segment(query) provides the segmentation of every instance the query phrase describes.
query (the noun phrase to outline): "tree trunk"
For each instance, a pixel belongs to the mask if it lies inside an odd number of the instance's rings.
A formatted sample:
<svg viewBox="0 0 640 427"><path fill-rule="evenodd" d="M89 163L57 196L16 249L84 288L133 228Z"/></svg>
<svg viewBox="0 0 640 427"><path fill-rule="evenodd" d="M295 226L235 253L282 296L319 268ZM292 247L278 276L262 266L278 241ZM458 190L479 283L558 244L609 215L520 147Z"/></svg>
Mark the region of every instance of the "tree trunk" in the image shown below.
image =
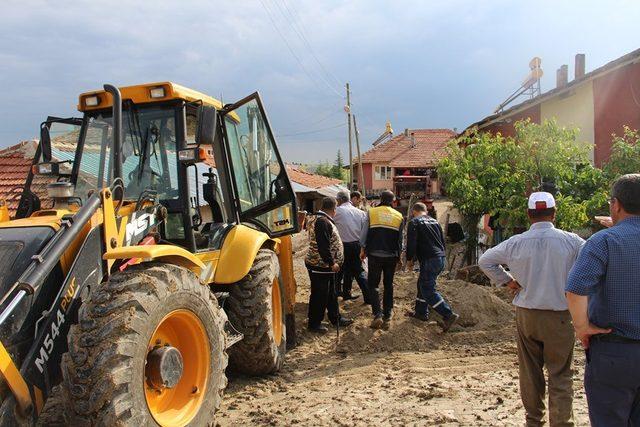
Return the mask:
<svg viewBox="0 0 640 427"><path fill-rule="evenodd" d="M478 231L478 223L482 215L475 214L473 215L465 215L463 219L463 224L465 231L467 235L465 253L465 265L472 265L477 264Z"/></svg>

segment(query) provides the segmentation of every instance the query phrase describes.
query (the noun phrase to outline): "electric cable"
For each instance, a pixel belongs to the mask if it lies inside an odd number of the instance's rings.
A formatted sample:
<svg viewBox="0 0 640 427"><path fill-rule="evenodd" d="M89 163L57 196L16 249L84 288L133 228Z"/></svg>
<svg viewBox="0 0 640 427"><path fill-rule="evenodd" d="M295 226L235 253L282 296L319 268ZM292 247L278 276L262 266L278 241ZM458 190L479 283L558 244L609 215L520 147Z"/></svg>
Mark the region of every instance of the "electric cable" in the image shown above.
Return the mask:
<svg viewBox="0 0 640 427"><path fill-rule="evenodd" d="M346 124L345 123L341 123L334 126L329 127L325 128L308 131L306 131L295 133L276 135L276 137L281 138L311 134L323 132L329 130L335 129L346 126Z"/></svg>

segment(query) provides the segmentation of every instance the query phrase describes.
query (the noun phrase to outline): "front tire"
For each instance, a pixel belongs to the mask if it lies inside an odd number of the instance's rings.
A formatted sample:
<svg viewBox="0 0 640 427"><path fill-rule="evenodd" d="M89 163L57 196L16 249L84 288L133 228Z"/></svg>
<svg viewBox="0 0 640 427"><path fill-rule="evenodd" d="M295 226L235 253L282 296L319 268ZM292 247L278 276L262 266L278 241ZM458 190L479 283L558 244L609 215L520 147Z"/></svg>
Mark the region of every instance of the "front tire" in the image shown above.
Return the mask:
<svg viewBox="0 0 640 427"><path fill-rule="evenodd" d="M230 366L235 370L242 373L252 375L262 375L269 374L279 371L284 363L286 348L286 332L284 310L284 292L277 255L273 251L266 249L261 249L256 256L253 264L248 274L240 281L233 285L225 305L229 319L235 328L244 335L243 339L229 349Z"/></svg>
<svg viewBox="0 0 640 427"><path fill-rule="evenodd" d="M166 426L207 425L212 423L227 382L224 370L227 365L224 328L226 316L207 286L201 285L195 275L187 269L168 264L146 263L130 267L123 272L114 274L109 281L91 290L89 297L80 308L78 325L73 325L69 335L69 352L63 356L63 372L68 399L66 403L74 425ZM173 358L163 359L173 361L173 365L159 365L159 358L150 356L167 348L171 349ZM153 374L169 372L167 382L152 381L149 365L154 367ZM174 361L182 358L182 371L173 369L181 364Z"/></svg>

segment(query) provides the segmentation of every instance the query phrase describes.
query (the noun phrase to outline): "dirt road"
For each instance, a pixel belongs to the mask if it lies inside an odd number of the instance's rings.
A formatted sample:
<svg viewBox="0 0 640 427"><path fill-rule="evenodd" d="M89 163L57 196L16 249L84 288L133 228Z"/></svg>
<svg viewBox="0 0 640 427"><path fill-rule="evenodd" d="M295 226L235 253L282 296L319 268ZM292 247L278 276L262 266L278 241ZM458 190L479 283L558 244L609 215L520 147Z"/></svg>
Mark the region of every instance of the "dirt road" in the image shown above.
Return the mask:
<svg viewBox="0 0 640 427"><path fill-rule="evenodd" d="M359 300L341 303L344 314L355 318L355 324L342 330L338 345L335 330L323 336L308 333L305 328L309 283L300 252L295 259L297 283L299 287L296 314L299 339L297 348L289 352L286 367L277 375L261 379L231 376L217 421L222 426L243 425L432 425L523 425L524 413L519 398L513 310L505 295L496 289L486 288L464 282L443 280L439 286L443 293L461 315L460 323L444 336L435 322L424 323L404 316L404 311L412 306L415 295L415 273L398 274L395 287L396 311L390 330L371 330L368 326L371 319L369 308ZM588 425L585 397L582 388L583 356L577 349L575 380L575 414L577 425Z"/></svg>

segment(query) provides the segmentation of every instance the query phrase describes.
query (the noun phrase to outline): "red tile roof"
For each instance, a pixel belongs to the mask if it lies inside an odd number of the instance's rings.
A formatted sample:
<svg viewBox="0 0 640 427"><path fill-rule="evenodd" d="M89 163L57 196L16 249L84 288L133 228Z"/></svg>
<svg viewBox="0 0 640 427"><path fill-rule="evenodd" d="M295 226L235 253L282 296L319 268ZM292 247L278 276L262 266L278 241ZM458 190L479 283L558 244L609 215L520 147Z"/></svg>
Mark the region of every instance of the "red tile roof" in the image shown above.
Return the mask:
<svg viewBox="0 0 640 427"><path fill-rule="evenodd" d="M455 137L456 133L450 129L409 129L409 137L402 133L379 145L374 147L363 154L362 159L363 163L387 163L393 167L423 167L435 164L442 156L444 152L443 149L449 140ZM412 147L411 134L413 133L415 140L415 147Z"/></svg>
<svg viewBox="0 0 640 427"><path fill-rule="evenodd" d="M287 169L288 175L291 181L295 182L304 186L316 189L342 183L339 179L331 178L307 172L296 166L287 164Z"/></svg>
<svg viewBox="0 0 640 427"><path fill-rule="evenodd" d="M24 141L15 145L0 150L0 199L6 200L11 216L15 214L29 170L32 164L33 158L37 144L37 141ZM49 178L37 176L33 180L31 188L40 198L44 207L48 207L47 200L46 185L50 180Z"/></svg>

